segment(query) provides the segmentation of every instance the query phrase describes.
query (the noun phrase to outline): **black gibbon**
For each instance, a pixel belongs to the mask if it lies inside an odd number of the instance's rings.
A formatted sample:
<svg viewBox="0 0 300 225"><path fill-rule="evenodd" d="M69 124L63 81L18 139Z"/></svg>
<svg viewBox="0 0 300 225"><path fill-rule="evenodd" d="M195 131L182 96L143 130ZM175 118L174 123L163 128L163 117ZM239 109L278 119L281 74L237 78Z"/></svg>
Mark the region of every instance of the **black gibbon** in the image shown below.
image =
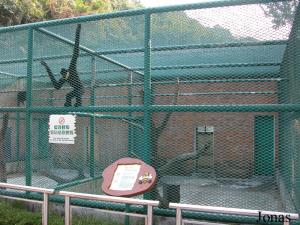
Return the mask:
<svg viewBox="0 0 300 225"><path fill-rule="evenodd" d="M26 98L26 91L19 91L17 95L17 106L20 106L21 102L23 104L25 104Z"/></svg>
<svg viewBox="0 0 300 225"><path fill-rule="evenodd" d="M45 68L52 82L55 89L59 90L66 81L67 81L73 89L71 92L67 93L65 102L64 106L68 106L67 107L72 105L72 100L75 96L76 100L75 107L81 106L82 102L82 96L84 92L83 84L82 83L79 77L77 70L77 62L79 55L79 44L80 38L81 24L78 24L77 26L75 38L75 44L74 46L72 58L68 69L64 68L62 68L60 73L62 77L57 82L51 70L48 65L45 61L41 61L41 63Z"/></svg>

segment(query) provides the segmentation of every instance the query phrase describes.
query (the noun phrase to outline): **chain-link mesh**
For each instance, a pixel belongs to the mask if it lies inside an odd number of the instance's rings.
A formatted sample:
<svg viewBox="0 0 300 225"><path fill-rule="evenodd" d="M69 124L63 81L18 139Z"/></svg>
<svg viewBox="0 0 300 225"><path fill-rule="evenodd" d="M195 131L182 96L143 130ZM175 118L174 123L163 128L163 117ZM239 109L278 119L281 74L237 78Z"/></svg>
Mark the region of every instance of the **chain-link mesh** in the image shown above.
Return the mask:
<svg viewBox="0 0 300 225"><path fill-rule="evenodd" d="M92 193L101 193L101 173L109 165L116 160L126 156L139 158L153 166L158 174L158 183L147 197L160 200L162 209L170 202L176 202L215 206L291 212L299 212L300 204L299 99L299 13L288 12L291 19L278 26L279 14L269 15L272 9L280 10L281 1L265 4L256 4L210 8L202 8L201 4L179 10L135 11L123 17L108 16L101 18L84 17L78 20L35 26L31 37L31 27L18 31L8 32L0 29L0 86L0 107L11 107L2 110L1 179L6 182ZM51 144L48 140L49 118L50 114L70 114L77 114L76 130L77 136L73 145ZM148 18L150 12L150 24Z"/></svg>

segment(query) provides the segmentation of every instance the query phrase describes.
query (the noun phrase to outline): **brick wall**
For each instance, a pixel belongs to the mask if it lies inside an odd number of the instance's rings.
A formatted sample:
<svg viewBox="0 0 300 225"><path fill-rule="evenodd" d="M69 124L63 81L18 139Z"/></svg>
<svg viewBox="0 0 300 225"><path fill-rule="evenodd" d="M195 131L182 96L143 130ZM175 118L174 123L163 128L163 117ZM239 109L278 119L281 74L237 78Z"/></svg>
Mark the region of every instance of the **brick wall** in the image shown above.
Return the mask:
<svg viewBox="0 0 300 225"><path fill-rule="evenodd" d="M254 119L256 115L262 115L271 114L277 117L277 113L231 112L221 113L215 112L211 113L183 112L174 112L171 117L168 125L159 139L158 146L158 154L164 161L182 153L191 152L195 151L195 128L198 126L214 126L214 161L217 173L223 176L241 176L246 177L252 174L253 168ZM277 97L276 95L277 87L275 82L228 82L226 83L209 83L187 84L180 83L179 90L178 105L211 104L271 104L277 103ZM115 160L126 155L128 148L128 127L126 123L120 121L112 120L96 119L95 146L95 154L96 164L101 168ZM61 167L66 161L65 157L69 158L75 162L82 159L84 164L88 165L88 156L86 156L86 142L87 136L84 136L83 127L89 127L89 120L80 118L77 124L77 132L76 145L62 148L52 144L53 158ZM63 106L65 95L70 89L55 91L45 89L33 91L33 105L42 105ZM97 96L107 96L120 95L127 96L129 90L125 87L107 87L105 88L99 88L96 92ZM166 94L174 94L177 85L153 85L154 95ZM102 98L97 98L96 105L123 104L127 104L127 98L116 98L110 97L106 99ZM153 98L155 104L172 104L172 96L157 96ZM133 104L141 104L140 91L141 87L133 87ZM21 154L25 153L24 124L22 124L20 138ZM154 113L153 118L155 126L159 124L166 113ZM3 105L16 105L15 97L11 93L11 98L0 98L2 101L7 100ZM87 88L84 95L83 105L90 105L90 92ZM191 173L192 163L186 167L185 173ZM267 94L250 94L245 92L267 92ZM47 119L49 115L36 115L34 118L42 117ZM15 127L16 125L11 121L10 126ZM213 96L207 93L214 92ZM235 94L231 94L227 92L235 92ZM39 147L35 144L34 149ZM190 93L197 93L195 96ZM142 138L142 134L140 136L136 138ZM37 153L37 149L32 150ZM35 134L32 138L36 138Z"/></svg>

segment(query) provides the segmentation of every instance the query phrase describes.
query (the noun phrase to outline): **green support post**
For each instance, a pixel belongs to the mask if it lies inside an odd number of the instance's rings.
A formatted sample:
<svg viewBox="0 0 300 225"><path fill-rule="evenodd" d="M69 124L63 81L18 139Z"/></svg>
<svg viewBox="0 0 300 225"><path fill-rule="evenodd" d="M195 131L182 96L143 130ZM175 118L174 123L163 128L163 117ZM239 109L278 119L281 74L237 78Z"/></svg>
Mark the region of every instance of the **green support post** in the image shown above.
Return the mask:
<svg viewBox="0 0 300 225"><path fill-rule="evenodd" d="M132 104L132 88L133 80L133 76L132 72L129 72L128 77L128 85L127 90L128 88L128 105L131 106ZM133 148L132 143L132 137L133 139L132 134L132 126L129 122L128 127L128 152L129 156L131 156L132 148ZM128 117L132 117L132 112L128 112Z"/></svg>
<svg viewBox="0 0 300 225"><path fill-rule="evenodd" d="M90 118L90 158L89 161L90 159L89 167L90 165L89 171L90 169L90 176L93 177L95 176L95 167L94 150L95 128L95 116L91 117ZM91 89L91 105L94 106L95 104L95 88L96 70L96 65L95 58L93 55L92 60L92 70Z"/></svg>
<svg viewBox="0 0 300 225"><path fill-rule="evenodd" d="M33 47L34 39L33 28L29 28L28 33L28 48L27 59L28 57L27 64L27 73L26 104L26 145L25 164L26 184L27 186L31 186L32 182L32 154L31 156L32 150L32 115L30 110L32 106L32 82L33 60Z"/></svg>
<svg viewBox="0 0 300 225"><path fill-rule="evenodd" d="M151 142L151 113L150 108L152 103L151 102L151 14L146 12L145 17L145 32L144 49L145 47L144 54L144 119L143 124L144 122L144 144L145 150L144 148L143 158L146 163L151 163L151 153L152 149Z"/></svg>
<svg viewBox="0 0 300 225"><path fill-rule="evenodd" d="M128 105L131 106L132 104L132 91L133 75L131 70L128 75L128 84L129 82L128 89ZM133 156L131 154L133 146L132 145L132 138L135 138L133 137L132 136L132 126L129 122L128 125L128 155L129 157ZM124 220L124 224L127 225L131 224L130 223L130 217L127 215L126 215ZM129 212L130 210L130 205L126 204L125 208L125 212ZM128 117L132 117L132 112L128 112Z"/></svg>
<svg viewBox="0 0 300 225"><path fill-rule="evenodd" d="M152 122L152 114L150 109L151 109L152 100L151 93L151 14L149 13L145 13L145 24L144 53L144 117L143 122L144 130L143 143L144 147L143 151L142 156L143 159L146 163L151 164L152 152L152 145L151 134L152 126L151 128ZM146 199L150 199L151 195L149 193L144 195L145 200Z"/></svg>
<svg viewBox="0 0 300 225"><path fill-rule="evenodd" d="M16 115L16 160L19 161L20 155L19 157L20 153L20 112L17 112Z"/></svg>

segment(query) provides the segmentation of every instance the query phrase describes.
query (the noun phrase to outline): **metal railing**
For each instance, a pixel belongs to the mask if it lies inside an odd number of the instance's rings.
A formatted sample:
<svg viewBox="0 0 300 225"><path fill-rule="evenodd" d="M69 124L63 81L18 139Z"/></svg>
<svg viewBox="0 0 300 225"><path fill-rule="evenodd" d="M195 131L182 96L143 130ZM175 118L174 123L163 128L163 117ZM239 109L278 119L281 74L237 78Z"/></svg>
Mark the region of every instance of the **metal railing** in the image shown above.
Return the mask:
<svg viewBox="0 0 300 225"><path fill-rule="evenodd" d="M184 204L174 203L170 203L168 207L176 209L176 225L182 225L191 223L196 224L198 222L183 219L182 212L182 210L193 211L203 212L210 213L214 213L229 214L247 216L253 216L262 217L267 216L269 219L272 215L272 217L276 217L278 218L280 216L284 218L284 220L283 224L285 225L289 225L292 219L293 220L297 220L299 219L299 215L294 213L289 213L270 211L251 210L247 209L232 208L220 207L206 206L196 205ZM286 220L286 219L288 215L289 220ZM202 223L198 223L199 224L204 224Z"/></svg>
<svg viewBox="0 0 300 225"><path fill-rule="evenodd" d="M138 214L134 213L120 212L115 212L106 210L105 212L111 213L115 213L130 216L140 217L144 217L145 219L145 224L148 225L152 225L153 217L153 207L157 207L159 205L159 201L156 201L139 199L120 197L107 196L103 195L99 195L87 194L71 192L63 191L61 191L57 194L65 196L65 225L71 225L72 223L72 208L70 202L71 198L73 198L91 200L108 202L119 203L148 206L147 207L147 215Z"/></svg>
<svg viewBox="0 0 300 225"><path fill-rule="evenodd" d="M101 195L96 195L79 193L63 191L56 193L54 189L50 189L34 187L30 186L18 185L6 183L0 183L0 188L4 188L22 191L30 192L43 193L43 201L33 201L36 203L42 203L42 225L48 225L48 213L49 195L55 194L59 195L64 196L65 200L65 225L72 225L71 197L72 198L91 200L108 202L129 204L147 206L147 215L142 214L123 212L119 212L106 210L102 210L108 213L115 213L128 216L143 217L146 225L152 225L153 217L153 207L157 207L159 205L159 201L155 201L149 200L139 199L120 197L107 196ZM33 200L18 198L12 198L12 199L28 201L32 201Z"/></svg>
<svg viewBox="0 0 300 225"><path fill-rule="evenodd" d="M42 206L42 225L47 225L48 223L48 211L49 195L54 193L55 190L53 189L40 188L36 187L19 185L12 184L6 183L1 183L0 181L0 188L5 188L17 190L22 191L31 192L42 193L43 195L43 201L41 202Z"/></svg>
<svg viewBox="0 0 300 225"><path fill-rule="evenodd" d="M111 213L119 214L127 216L144 217L146 225L152 225L153 221L153 207L157 207L159 205L159 201L129 198L121 197L117 197L102 195L97 195L80 193L64 191L59 191L57 194L65 197L65 225L72 225L72 213L71 198L90 200L106 202L110 202L122 204L126 204L147 206L147 215L135 213L111 211L107 210L103 210L104 212ZM191 223L196 224L203 224L202 222L198 222L191 220L183 219L182 212L184 210L189 211L193 211L211 213L216 213L237 215L244 216L254 216L262 218L265 216L269 219L270 218L284 218L283 225L289 225L292 220L299 220L299 214L282 212L253 210L247 209L233 208L219 207L196 205L185 204L175 203L170 203L169 206L171 208L176 209L176 225L182 225ZM48 225L48 212L49 196L55 193L55 189L50 189L28 186L4 183L0 183L0 188L12 189L21 191L41 193L43 194L43 201L34 201L42 204L42 225Z"/></svg>

